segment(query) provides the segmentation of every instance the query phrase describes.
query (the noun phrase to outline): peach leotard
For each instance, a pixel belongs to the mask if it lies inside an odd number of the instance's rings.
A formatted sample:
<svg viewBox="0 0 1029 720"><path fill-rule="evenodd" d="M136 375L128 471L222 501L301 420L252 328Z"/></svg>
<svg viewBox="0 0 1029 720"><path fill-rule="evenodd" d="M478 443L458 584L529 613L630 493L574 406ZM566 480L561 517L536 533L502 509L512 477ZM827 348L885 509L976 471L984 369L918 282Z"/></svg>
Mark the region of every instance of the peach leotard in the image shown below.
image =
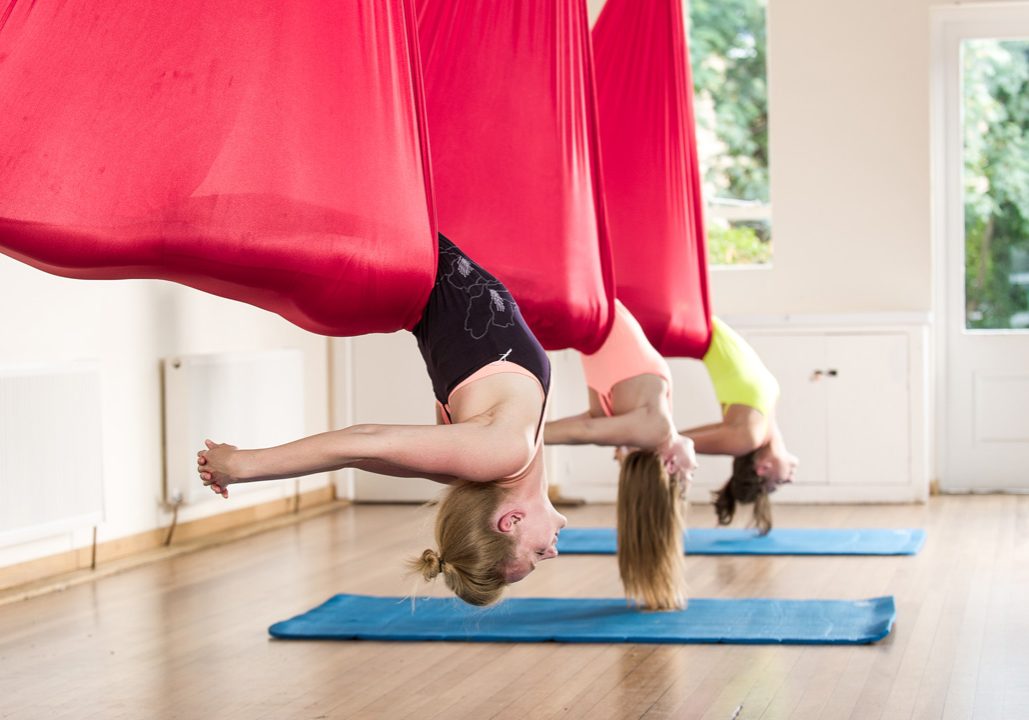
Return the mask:
<svg viewBox="0 0 1029 720"><path fill-rule="evenodd" d="M581 361L588 386L597 393L604 413L609 416L613 415L612 392L615 385L624 380L644 374L653 374L666 380L669 399L672 385L670 369L666 361L649 342L638 322L617 298L615 304L615 319L610 333L601 348L593 354L581 354Z"/></svg>

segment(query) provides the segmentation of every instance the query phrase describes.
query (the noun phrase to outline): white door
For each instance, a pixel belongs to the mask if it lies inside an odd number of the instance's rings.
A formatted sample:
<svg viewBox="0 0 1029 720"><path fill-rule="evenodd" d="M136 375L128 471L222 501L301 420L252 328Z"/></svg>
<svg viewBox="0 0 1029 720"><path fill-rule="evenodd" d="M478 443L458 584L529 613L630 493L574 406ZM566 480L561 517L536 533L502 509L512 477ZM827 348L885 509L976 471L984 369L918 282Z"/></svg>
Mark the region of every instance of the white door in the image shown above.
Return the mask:
<svg viewBox="0 0 1029 720"><path fill-rule="evenodd" d="M933 13L933 115L934 211L938 288L940 394L938 420L939 474L942 487L949 490L1029 489L1029 101L1029 2L998 5L970 5L936 9Z"/></svg>

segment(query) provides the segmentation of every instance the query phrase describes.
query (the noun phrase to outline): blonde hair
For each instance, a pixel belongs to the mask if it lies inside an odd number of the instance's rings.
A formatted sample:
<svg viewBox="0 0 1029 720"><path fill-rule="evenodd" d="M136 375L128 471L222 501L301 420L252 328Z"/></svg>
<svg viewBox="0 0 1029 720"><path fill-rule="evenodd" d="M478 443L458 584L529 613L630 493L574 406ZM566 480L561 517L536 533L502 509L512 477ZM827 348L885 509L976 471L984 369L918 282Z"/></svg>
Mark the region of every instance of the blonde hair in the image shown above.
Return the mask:
<svg viewBox="0 0 1029 720"><path fill-rule="evenodd" d="M426 549L419 557L408 561L409 567L428 581L442 574L445 584L460 598L471 605L484 606L500 600L505 584L504 567L514 554L515 543L513 536L501 532L493 526L492 518L507 493L495 483L469 483L452 486L439 505L435 524L435 537L439 550Z"/></svg>
<svg viewBox="0 0 1029 720"><path fill-rule="evenodd" d="M617 505L618 559L620 573L626 596L650 610L682 609L686 604L683 549L684 516L680 485L670 477L658 453L640 450L632 452L623 459L620 473Z"/></svg>

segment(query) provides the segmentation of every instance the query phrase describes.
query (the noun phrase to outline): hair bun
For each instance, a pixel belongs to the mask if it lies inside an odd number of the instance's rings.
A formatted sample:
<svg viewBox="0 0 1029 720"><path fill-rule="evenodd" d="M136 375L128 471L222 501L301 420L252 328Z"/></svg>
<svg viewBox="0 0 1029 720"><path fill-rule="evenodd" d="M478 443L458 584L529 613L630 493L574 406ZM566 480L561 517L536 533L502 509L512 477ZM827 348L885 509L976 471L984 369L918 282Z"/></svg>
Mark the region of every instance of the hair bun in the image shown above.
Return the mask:
<svg viewBox="0 0 1029 720"><path fill-rule="evenodd" d="M436 577L442 570L443 561L440 555L435 551L431 549L427 549L423 551L418 564L419 569L424 579L428 581Z"/></svg>

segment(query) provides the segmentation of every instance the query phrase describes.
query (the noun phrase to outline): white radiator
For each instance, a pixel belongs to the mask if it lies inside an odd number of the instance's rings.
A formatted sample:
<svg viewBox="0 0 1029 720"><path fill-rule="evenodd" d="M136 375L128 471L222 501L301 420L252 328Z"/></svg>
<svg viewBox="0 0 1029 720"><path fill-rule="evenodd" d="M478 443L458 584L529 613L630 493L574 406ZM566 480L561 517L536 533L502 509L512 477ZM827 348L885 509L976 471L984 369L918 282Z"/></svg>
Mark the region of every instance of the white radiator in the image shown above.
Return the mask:
<svg viewBox="0 0 1029 720"><path fill-rule="evenodd" d="M273 350L255 352L181 356L164 359L165 501L173 503L180 498L185 504L216 498L215 494L203 485L196 472L196 452L204 447L205 438L246 448L268 447L297 439L305 434L303 353L298 350ZM263 483L233 485L229 497L268 485Z"/></svg>
<svg viewBox="0 0 1029 720"><path fill-rule="evenodd" d="M100 375L96 364L84 362L57 366L0 367L0 545L14 544L98 523L102 518L103 506Z"/></svg>

